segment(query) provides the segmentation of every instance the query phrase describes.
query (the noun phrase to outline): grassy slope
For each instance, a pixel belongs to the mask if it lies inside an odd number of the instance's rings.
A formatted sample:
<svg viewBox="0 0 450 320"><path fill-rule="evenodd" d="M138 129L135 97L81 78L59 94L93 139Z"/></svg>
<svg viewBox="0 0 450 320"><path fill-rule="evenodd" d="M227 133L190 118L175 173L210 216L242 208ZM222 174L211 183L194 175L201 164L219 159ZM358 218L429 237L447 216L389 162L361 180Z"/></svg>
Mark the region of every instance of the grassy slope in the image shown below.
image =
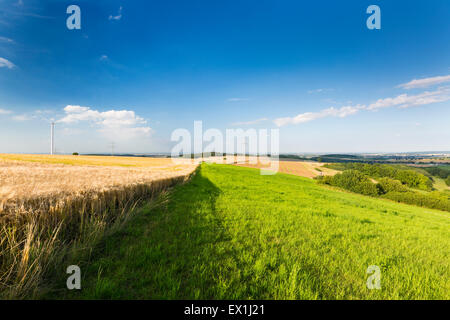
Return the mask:
<svg viewBox="0 0 450 320"><path fill-rule="evenodd" d="M444 179L437 177L433 177L434 181L435 179L435 184L434 182L433 187L437 189L439 191L450 191L450 186L448 186L444 180Z"/></svg>
<svg viewBox="0 0 450 320"><path fill-rule="evenodd" d="M450 272L450 215L444 212L416 207L339 191L321 186L308 179L290 175L260 176L259 170L232 166L204 164L191 182L177 187L153 208L146 208L120 232L106 239L88 266L82 266L83 278L81 291L70 293L69 298L140 298L188 299L192 298L259 299L330 299L391 298L395 299L434 298L450 298L448 276ZM368 265L378 265L382 268L381 290L367 290L366 285Z"/></svg>

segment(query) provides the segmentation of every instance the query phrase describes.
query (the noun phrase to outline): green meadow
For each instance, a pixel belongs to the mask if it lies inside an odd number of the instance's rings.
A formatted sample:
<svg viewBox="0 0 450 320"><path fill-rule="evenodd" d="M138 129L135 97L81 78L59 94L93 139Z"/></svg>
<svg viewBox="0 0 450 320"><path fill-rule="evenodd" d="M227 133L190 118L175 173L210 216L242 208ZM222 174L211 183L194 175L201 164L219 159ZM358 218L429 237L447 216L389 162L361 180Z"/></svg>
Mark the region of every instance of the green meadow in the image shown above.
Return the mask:
<svg viewBox="0 0 450 320"><path fill-rule="evenodd" d="M137 211L123 228L105 238L93 252L89 261L70 261L82 268L82 289L78 291L60 290L56 298L91 299L450 299L450 213L407 205L347 192L319 184L309 179L286 174L264 176L256 169L203 163L190 181L173 189ZM381 290L366 288L367 268L372 265L380 266L381 274ZM62 274L60 286L65 289L65 279Z"/></svg>

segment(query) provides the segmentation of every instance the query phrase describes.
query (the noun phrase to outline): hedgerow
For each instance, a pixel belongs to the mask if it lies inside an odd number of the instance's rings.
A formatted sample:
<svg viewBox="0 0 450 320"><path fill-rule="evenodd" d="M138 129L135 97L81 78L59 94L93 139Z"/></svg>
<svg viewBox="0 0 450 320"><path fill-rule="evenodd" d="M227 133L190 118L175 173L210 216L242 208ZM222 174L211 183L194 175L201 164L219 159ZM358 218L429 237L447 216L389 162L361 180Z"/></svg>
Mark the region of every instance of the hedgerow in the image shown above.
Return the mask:
<svg viewBox="0 0 450 320"><path fill-rule="evenodd" d="M435 209L450 211L450 203L449 198L442 194L438 192L433 192L429 194L423 194L416 192L409 191L407 192L388 192L381 197L399 202Z"/></svg>
<svg viewBox="0 0 450 320"><path fill-rule="evenodd" d="M430 192L424 194L411 190L400 182L400 181L385 177L379 179L377 183L373 182L369 177L360 171L351 169L352 170L347 170L333 176L320 176L316 178L319 183L326 184L342 188L360 194L376 197L381 197L403 203L416 205L429 208L450 211L450 199L448 194L436 191Z"/></svg>
<svg viewBox="0 0 450 320"><path fill-rule="evenodd" d="M403 184L409 187L428 191L432 191L432 180L428 177L424 175L413 170L404 169L396 168L396 167L384 164L351 163L338 163L326 165L327 167L338 170L356 170L370 177L377 178L381 178L385 177L400 181Z"/></svg>

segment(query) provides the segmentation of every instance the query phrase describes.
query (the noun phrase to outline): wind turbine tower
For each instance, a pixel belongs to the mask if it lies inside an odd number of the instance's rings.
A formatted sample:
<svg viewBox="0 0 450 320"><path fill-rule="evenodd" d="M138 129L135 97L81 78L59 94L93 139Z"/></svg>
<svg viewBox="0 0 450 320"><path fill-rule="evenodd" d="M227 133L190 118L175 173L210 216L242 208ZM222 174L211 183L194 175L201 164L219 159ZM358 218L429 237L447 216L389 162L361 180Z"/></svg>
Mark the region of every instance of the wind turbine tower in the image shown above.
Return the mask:
<svg viewBox="0 0 450 320"><path fill-rule="evenodd" d="M51 125L51 147L50 154L53 155L54 153L54 126L55 124L52 120Z"/></svg>

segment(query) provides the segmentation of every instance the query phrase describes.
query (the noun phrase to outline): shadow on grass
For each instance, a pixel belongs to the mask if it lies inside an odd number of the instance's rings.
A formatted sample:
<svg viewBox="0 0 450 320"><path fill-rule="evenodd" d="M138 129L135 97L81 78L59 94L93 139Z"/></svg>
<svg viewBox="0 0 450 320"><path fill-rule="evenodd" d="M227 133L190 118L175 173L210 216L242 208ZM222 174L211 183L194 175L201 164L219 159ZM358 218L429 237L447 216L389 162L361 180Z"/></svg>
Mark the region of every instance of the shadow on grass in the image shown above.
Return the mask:
<svg viewBox="0 0 450 320"><path fill-rule="evenodd" d="M222 224L220 214L216 209L216 200L222 191L203 175L201 166L188 183L177 186L170 193L160 196L157 202L143 208L123 229L104 239L101 245L96 249L90 262L83 267L82 290L68 292L59 298L86 299L198 299L217 298L226 293L220 288L223 271L221 260L228 259L234 255L227 245L217 246L222 242L231 240Z"/></svg>

